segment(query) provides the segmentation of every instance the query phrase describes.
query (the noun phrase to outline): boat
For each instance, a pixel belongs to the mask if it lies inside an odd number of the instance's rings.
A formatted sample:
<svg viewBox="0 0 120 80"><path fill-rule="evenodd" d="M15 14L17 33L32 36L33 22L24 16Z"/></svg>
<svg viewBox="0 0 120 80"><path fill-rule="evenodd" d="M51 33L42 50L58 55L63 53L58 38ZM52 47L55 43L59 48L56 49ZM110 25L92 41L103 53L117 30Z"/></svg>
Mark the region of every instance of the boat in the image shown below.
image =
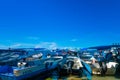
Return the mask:
<svg viewBox="0 0 120 80"><path fill-rule="evenodd" d="M2 53L5 55L0 56L0 61L4 60L8 58L9 58L9 57L14 55L14 53L7 53L9 54L5 53L6 54Z"/></svg>
<svg viewBox="0 0 120 80"><path fill-rule="evenodd" d="M119 64L120 63L116 61L117 56L118 52L117 51L120 46L120 45L115 45L117 44L113 45L115 44L111 45L107 45L101 46L89 47L89 49L96 49L97 51L101 51L105 54L103 56L99 56L98 52L95 53L92 61L93 62L91 66L92 70L92 74L104 76L107 75L115 75L117 68ZM102 61L98 61L101 59L100 58L105 60ZM110 53L112 54L109 54Z"/></svg>
<svg viewBox="0 0 120 80"><path fill-rule="evenodd" d="M115 75L116 71L117 66L118 68L118 63L117 62L113 60L105 61L101 63L101 67L99 62L94 56L92 59L92 63L93 62L91 66L92 70L92 74L104 76L102 75Z"/></svg>
<svg viewBox="0 0 120 80"><path fill-rule="evenodd" d="M63 59L63 55L52 55L51 57L57 60L58 59L64 60Z"/></svg>
<svg viewBox="0 0 120 80"><path fill-rule="evenodd" d="M77 74L81 77L83 77L83 75L87 77L87 79L91 79L92 70L91 70L90 66L78 57L76 56L68 56L64 59L62 59L64 60L59 63L61 65L59 65L61 70L59 71L61 71L60 74Z"/></svg>
<svg viewBox="0 0 120 80"><path fill-rule="evenodd" d="M44 59L40 59L42 60L38 59L25 62L20 62L19 61L18 66L1 66L0 68L1 72L0 70L0 76L1 80L21 80L29 78L45 72L55 69L60 61L61 61L61 59L57 59L57 60L53 58L48 58Z"/></svg>
<svg viewBox="0 0 120 80"><path fill-rule="evenodd" d="M41 59L43 54L39 52L36 53L35 51L27 51L23 50L15 51L13 49L13 51L5 53L0 54L3 56L0 56L0 65L5 65L16 66L16 65L18 62L19 61L23 59L27 59L31 57L33 58L31 59L36 59L34 58L38 59L37 58Z"/></svg>
<svg viewBox="0 0 120 80"><path fill-rule="evenodd" d="M1 52L0 55L0 57L5 56L10 54L7 52Z"/></svg>
<svg viewBox="0 0 120 80"><path fill-rule="evenodd" d="M93 56L89 54L83 54L81 57L82 60L88 64L92 65L90 64L92 64L92 60L91 60Z"/></svg>
<svg viewBox="0 0 120 80"><path fill-rule="evenodd" d="M92 74L97 75L102 75L103 73L103 71L106 76L107 75L115 75L117 66L118 66L118 63L116 62L107 62L106 65L103 63L102 62L103 66L104 67L100 67L99 63L98 62L94 63L93 63L91 67L92 69ZM104 72L103 70L104 70L106 71Z"/></svg>

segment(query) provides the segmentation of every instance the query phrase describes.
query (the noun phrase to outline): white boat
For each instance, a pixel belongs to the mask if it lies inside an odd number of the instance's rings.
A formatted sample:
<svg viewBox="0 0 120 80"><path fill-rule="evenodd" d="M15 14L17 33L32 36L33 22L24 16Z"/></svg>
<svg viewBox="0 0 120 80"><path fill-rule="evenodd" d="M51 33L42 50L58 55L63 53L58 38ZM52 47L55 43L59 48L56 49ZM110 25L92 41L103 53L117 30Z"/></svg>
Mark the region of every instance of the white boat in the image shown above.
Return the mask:
<svg viewBox="0 0 120 80"><path fill-rule="evenodd" d="M53 58L48 58L50 59L42 59L30 61L26 63L25 62L19 63L18 62L18 67L12 67L14 66L11 67L7 67L7 70L9 68L10 70L9 71L5 71L4 73L4 71L0 73L0 76L1 80L21 80L29 78L44 72L51 70L56 68L61 59L59 59L57 60ZM3 67L0 68L1 70L2 68ZM26 65L27 63L27 67ZM11 69L11 73L10 71Z"/></svg>
<svg viewBox="0 0 120 80"><path fill-rule="evenodd" d="M92 64L92 60L91 59L93 56L89 54L85 55L83 54L81 57L82 60L88 64L92 65L90 64Z"/></svg>
<svg viewBox="0 0 120 80"><path fill-rule="evenodd" d="M62 61L63 57L62 55L53 55L52 58L57 59L55 60L60 59L61 59Z"/></svg>
<svg viewBox="0 0 120 80"><path fill-rule="evenodd" d="M106 66L103 62L103 67L100 67L100 66L98 62L94 63L93 63L91 67L92 69L92 73L96 75L97 74L98 75L102 75L103 73L103 71L106 76L107 75L115 75L116 69L118 65L118 63L114 62L110 62L106 63ZM104 70L106 71L104 72L103 70Z"/></svg>
<svg viewBox="0 0 120 80"><path fill-rule="evenodd" d="M60 74L68 73L66 74L72 74L70 73L74 74L77 74L81 76L83 74L84 74L88 77L89 75L91 79L91 76L92 72L90 66L78 57L74 56L68 56L64 59L62 60L64 61L60 62L60 66L61 72L64 72Z"/></svg>
<svg viewBox="0 0 120 80"><path fill-rule="evenodd" d="M74 56L67 56L64 60L59 63L60 65L61 70L65 71L66 73L70 73L74 70L79 70L82 66L83 68L82 64L83 63L81 63L79 58Z"/></svg>
<svg viewBox="0 0 120 80"><path fill-rule="evenodd" d="M6 59L14 55L14 53L7 53L9 54L5 53L5 55L0 56L0 59L1 61Z"/></svg>
<svg viewBox="0 0 120 80"><path fill-rule="evenodd" d="M4 53L0 53L0 56L5 56L11 54L8 52L2 52Z"/></svg>

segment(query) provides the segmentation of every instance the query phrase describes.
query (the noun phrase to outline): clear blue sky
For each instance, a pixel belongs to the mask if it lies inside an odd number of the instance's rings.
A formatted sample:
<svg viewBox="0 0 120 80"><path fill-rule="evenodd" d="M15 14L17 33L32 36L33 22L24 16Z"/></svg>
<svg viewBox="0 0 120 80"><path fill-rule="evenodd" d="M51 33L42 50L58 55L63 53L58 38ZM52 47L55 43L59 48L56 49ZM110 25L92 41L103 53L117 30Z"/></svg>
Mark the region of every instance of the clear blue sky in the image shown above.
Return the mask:
<svg viewBox="0 0 120 80"><path fill-rule="evenodd" d="M91 46L102 45L111 44L115 42L120 42L120 0L1 0L0 3L0 48L15 47L67 47L87 47Z"/></svg>

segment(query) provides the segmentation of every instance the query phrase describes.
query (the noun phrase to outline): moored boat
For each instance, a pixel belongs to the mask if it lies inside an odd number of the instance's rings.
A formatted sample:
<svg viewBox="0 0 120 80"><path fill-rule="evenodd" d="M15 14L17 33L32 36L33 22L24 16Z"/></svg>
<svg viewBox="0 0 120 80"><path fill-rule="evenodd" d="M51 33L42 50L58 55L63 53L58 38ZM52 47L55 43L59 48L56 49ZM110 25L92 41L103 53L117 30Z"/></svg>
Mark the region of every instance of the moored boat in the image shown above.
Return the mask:
<svg viewBox="0 0 120 80"><path fill-rule="evenodd" d="M41 73L54 69L57 67L58 63L60 60L60 59L57 60L53 58L50 58L48 59L34 60L27 63L25 62L19 63L17 67L11 66L13 67L7 66L8 67L2 66L1 65L0 69L6 68L9 69L5 71L3 70L0 74L0 78L3 80L21 80L32 77Z"/></svg>
<svg viewBox="0 0 120 80"><path fill-rule="evenodd" d="M64 74L78 74L80 78L81 77L85 76L88 78L86 79L91 79L91 76L92 72L90 66L78 57L76 56L68 56L64 59L62 60L64 61L60 62L60 66L61 72L59 73Z"/></svg>
<svg viewBox="0 0 120 80"><path fill-rule="evenodd" d="M95 74L95 75L102 75L103 74L103 70L106 69L105 73L106 75L115 75L116 69L118 65L118 63L115 62L108 62L108 63L106 63L106 64L102 63L104 66L103 67L100 67L99 63L94 63L94 64L92 64L92 74ZM106 65L106 66L105 66Z"/></svg>

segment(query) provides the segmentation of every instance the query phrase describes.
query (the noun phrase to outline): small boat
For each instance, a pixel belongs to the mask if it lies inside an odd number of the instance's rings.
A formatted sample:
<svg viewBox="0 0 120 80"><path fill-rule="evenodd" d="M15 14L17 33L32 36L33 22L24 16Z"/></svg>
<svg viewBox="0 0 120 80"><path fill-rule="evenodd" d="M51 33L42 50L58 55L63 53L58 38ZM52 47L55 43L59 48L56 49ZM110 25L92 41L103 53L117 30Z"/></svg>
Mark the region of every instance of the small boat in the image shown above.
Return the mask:
<svg viewBox="0 0 120 80"><path fill-rule="evenodd" d="M9 55L9 52L2 52L1 54L0 52L0 56L4 56Z"/></svg>
<svg viewBox="0 0 120 80"><path fill-rule="evenodd" d="M0 56L0 61L4 60L8 58L9 58L9 57L14 55L14 53L7 53L9 54L5 53L7 54Z"/></svg>
<svg viewBox="0 0 120 80"><path fill-rule="evenodd" d="M116 69L118 65L118 63L114 62L108 62L105 64L106 63L102 63L103 66L101 68L98 62L95 63L93 63L91 67L92 69L92 74L98 75L102 75L104 73L106 75L114 75L116 71Z"/></svg>
<svg viewBox="0 0 120 80"><path fill-rule="evenodd" d="M82 68L82 65L80 61L77 61L80 59L74 56L68 56L64 59L62 59L64 60L59 63L60 65L60 69L65 72L67 73L71 73L76 70L78 71L81 66Z"/></svg>
<svg viewBox="0 0 120 80"><path fill-rule="evenodd" d="M57 60L57 59L61 59L62 60L63 59L63 55L52 55L51 57Z"/></svg>
<svg viewBox="0 0 120 80"><path fill-rule="evenodd" d="M60 65L61 72L59 73L64 74L66 73L67 74L77 74L81 77L83 77L84 74L88 79L91 79L92 70L91 70L90 66L78 57L76 56L68 56L64 59L62 59L64 60L59 63ZM61 73L62 72L64 73Z"/></svg>
<svg viewBox="0 0 120 80"><path fill-rule="evenodd" d="M41 53L37 53L37 54L33 52L28 52L30 53L26 52L21 52L23 51L19 52L14 52L16 51L12 52L8 54L5 54L7 55L2 57L1 55L0 60L0 65L5 65L16 66L16 65L18 62L19 61L23 59L29 59L27 58L32 57L32 59L36 59L34 58L39 59L37 58L41 59L42 55Z"/></svg>
<svg viewBox="0 0 120 80"><path fill-rule="evenodd" d="M47 59L43 59L39 60L41 59L37 60L39 59L28 61L27 63L25 62L20 62L19 61L18 66L14 67L15 66L1 66L0 69L0 76L1 80L21 80L36 76L37 75L54 69L58 66L58 63L62 60L60 59L57 60L53 58L45 58Z"/></svg>
<svg viewBox="0 0 120 80"><path fill-rule="evenodd" d="M92 60L91 59L93 56L89 54L85 55L83 54L81 57L82 60L88 64L92 65L90 64L92 64Z"/></svg>

